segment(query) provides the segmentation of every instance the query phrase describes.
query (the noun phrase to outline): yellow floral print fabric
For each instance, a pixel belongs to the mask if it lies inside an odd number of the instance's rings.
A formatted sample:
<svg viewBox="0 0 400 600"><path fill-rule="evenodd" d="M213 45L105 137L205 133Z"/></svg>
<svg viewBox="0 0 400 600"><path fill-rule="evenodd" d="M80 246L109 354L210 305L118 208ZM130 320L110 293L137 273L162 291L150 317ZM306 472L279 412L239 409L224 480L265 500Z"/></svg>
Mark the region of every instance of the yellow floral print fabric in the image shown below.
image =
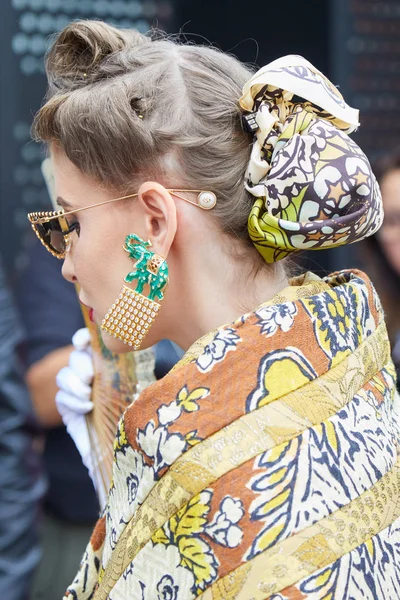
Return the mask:
<svg viewBox="0 0 400 600"><path fill-rule="evenodd" d="M372 285L362 273L345 271L322 280L308 274L293 281L288 289L234 323L220 328L195 345L168 376L146 389L122 417L116 438L113 477L107 507L84 557L80 571L67 593L68 600L134 600L251 599L288 600L308 598L315 600L365 598L380 600L396 596L400 582L400 549L399 404L382 310Z"/></svg>

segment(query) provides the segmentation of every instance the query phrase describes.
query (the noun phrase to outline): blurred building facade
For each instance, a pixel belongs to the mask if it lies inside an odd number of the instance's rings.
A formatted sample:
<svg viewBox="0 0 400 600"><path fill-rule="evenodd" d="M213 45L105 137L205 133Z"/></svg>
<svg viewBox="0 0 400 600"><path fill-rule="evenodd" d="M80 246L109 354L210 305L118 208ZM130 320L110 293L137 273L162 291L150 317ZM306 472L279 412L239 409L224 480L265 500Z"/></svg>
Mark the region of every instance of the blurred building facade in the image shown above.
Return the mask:
<svg viewBox="0 0 400 600"><path fill-rule="evenodd" d="M155 26L170 32L181 31L183 36L201 43L202 37L235 54L246 63L262 65L284 54L293 53L302 54L330 77L343 93L348 103L360 109L362 127L356 135L358 142L372 160L380 153L397 147L400 130L400 4L398 0L310 0L306 3L295 1L247 7L237 0L7 0L0 4L1 84L0 93L1 145L0 164L0 246L8 272L13 273L24 265L27 243L30 235L26 217L28 211L48 208L49 201L40 170L43 149L31 141L29 132L33 114L40 105L45 89L43 56L51 35L74 18L100 18L122 27L134 27L145 32ZM318 255L318 262L327 270L348 265L352 260L352 250L346 249Z"/></svg>

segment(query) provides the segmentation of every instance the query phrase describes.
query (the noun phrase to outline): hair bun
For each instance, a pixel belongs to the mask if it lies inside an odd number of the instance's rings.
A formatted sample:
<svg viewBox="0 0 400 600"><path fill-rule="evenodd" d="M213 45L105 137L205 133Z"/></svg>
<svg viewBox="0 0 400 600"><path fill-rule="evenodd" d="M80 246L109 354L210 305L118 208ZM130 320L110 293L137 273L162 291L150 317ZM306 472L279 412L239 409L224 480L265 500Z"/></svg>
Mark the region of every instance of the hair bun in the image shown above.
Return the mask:
<svg viewBox="0 0 400 600"><path fill-rule="evenodd" d="M50 86L60 89L71 88L87 83L101 64L108 56L132 46L142 45L150 42L147 38L136 31L119 29L102 21L88 20L79 20L69 24L57 35L48 53L46 60L46 68Z"/></svg>

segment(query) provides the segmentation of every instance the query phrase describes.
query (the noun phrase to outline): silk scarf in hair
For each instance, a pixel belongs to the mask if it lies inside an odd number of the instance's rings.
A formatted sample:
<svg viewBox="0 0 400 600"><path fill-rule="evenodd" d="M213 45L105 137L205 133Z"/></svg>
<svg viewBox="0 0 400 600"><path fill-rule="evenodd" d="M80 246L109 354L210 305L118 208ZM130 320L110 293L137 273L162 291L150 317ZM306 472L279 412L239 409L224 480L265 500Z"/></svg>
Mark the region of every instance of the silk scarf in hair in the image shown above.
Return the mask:
<svg viewBox="0 0 400 600"><path fill-rule="evenodd" d="M310 274L295 279L282 293L232 324L220 328L198 341L164 379L151 385L125 413L118 426L112 484L104 516L99 520L76 579L67 593L68 599L125 600L249 600L354 599L386 600L397 597L400 584L400 505L399 406L383 313L371 283L363 273L344 271L322 280Z"/></svg>
<svg viewBox="0 0 400 600"><path fill-rule="evenodd" d="M355 130L358 125L358 111L348 106L336 87L310 63L302 57L290 55L279 59L262 68L245 84L240 102L246 119L254 133L253 147L245 179L245 187L256 199L248 221L249 234L257 249L268 263L275 262L298 250L317 250L352 243L373 234L382 225L383 213L380 190L366 156L360 148L347 134Z"/></svg>

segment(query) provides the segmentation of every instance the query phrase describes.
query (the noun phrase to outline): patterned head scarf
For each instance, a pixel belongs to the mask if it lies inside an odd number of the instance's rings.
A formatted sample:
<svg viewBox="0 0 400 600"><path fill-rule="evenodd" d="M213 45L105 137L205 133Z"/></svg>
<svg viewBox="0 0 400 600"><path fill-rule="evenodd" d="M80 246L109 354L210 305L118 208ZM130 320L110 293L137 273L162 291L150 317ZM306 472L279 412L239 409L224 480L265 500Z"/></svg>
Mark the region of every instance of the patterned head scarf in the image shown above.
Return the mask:
<svg viewBox="0 0 400 600"><path fill-rule="evenodd" d="M245 187L256 198L249 217L248 228L251 239L266 261L270 263L275 262L298 250L327 248L352 243L373 234L382 225L383 213L380 191L365 153L347 136L358 127L358 111L348 106L335 86L306 60L299 56L290 55L277 60L262 68L245 84L240 102L248 126L254 133L254 143L246 175Z"/></svg>

